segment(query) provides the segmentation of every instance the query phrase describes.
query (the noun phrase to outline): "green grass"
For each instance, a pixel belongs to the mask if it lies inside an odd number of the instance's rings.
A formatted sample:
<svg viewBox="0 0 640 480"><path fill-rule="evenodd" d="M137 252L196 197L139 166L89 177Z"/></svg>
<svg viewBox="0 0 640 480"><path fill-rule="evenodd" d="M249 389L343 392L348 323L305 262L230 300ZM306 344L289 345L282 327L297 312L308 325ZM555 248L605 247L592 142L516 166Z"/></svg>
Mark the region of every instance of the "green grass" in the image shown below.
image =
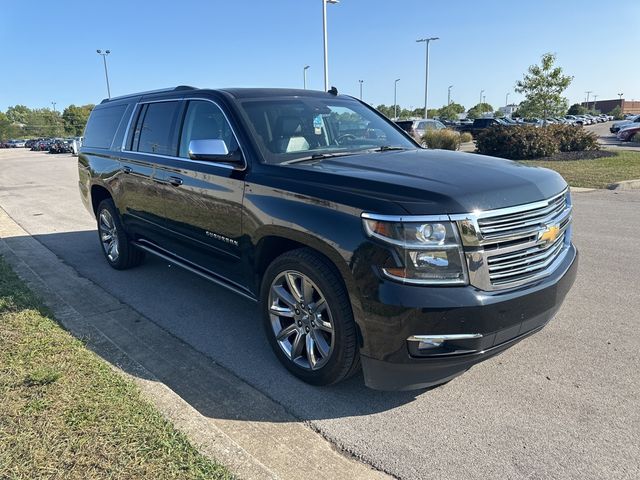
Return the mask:
<svg viewBox="0 0 640 480"><path fill-rule="evenodd" d="M62 478L67 479L105 478L114 479L227 479L232 477L224 467L205 458L147 401L143 399L135 384L113 370L111 366L89 350L56 323L50 314L10 269L0 256L0 479Z"/></svg>
<svg viewBox="0 0 640 480"><path fill-rule="evenodd" d="M622 151L611 157L600 158L591 160L555 161L544 161L538 160L521 162L524 164L543 167L552 169L560 173L571 186L595 188L606 188L609 184L625 180L640 179L640 152Z"/></svg>

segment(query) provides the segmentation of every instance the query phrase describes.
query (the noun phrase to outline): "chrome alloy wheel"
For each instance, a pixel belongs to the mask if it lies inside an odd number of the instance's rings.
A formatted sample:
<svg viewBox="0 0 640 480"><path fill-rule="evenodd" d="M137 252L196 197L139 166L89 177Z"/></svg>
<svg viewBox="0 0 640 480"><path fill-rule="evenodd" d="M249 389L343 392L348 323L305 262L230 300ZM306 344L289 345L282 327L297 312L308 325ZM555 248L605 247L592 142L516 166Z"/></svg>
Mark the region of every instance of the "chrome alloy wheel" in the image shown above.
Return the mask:
<svg viewBox="0 0 640 480"><path fill-rule="evenodd" d="M296 271L288 270L279 274L273 281L270 288L268 305L271 324L278 344L290 360L300 367L310 370L316 370L324 366L330 358L334 347L334 325L331 311L323 294L314 282L305 275Z"/></svg>
<svg viewBox="0 0 640 480"><path fill-rule="evenodd" d="M99 233L101 242L105 253L111 262L117 262L119 255L119 245L116 225L111 214L107 209L103 209L100 213L99 218Z"/></svg>

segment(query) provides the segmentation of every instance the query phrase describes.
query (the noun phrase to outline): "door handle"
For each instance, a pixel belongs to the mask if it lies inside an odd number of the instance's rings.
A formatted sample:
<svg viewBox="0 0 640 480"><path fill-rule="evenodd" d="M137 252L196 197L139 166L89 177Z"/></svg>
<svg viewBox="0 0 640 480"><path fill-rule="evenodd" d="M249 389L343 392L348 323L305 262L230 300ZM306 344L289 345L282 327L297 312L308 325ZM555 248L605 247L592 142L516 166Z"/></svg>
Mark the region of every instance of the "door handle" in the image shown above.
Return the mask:
<svg viewBox="0 0 640 480"><path fill-rule="evenodd" d="M128 174L132 172L132 168L128 166L123 166L122 169L123 173Z"/></svg>
<svg viewBox="0 0 640 480"><path fill-rule="evenodd" d="M169 176L171 177L168 177L168 182L172 185L178 187L176 186L180 186L184 183L183 182L182 178L173 176Z"/></svg>

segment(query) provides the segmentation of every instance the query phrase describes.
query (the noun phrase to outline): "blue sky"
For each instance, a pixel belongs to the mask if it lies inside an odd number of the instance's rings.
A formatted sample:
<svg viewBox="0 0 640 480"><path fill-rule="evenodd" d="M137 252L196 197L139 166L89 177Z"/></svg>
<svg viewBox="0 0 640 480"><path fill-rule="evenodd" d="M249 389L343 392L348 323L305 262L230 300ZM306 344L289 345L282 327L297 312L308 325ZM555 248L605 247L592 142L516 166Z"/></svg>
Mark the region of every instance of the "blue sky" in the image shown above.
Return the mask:
<svg viewBox="0 0 640 480"><path fill-rule="evenodd" d="M321 0L242 0L120 1L61 1L3 0L0 12L0 111L18 102L31 107L50 107L53 100L59 109L69 104L97 103L107 95L102 62L95 49L110 49L113 53L108 57L112 96L180 84L204 87L247 86L302 87L302 67L309 64L309 88L322 89L322 47ZM442 38L431 45L429 106L437 107L446 103L447 87L453 83L452 98L468 108L478 102L481 88L494 108L504 104L506 92L511 92L510 101L522 99L512 88L530 64L537 62L544 51L556 52L560 66L576 78L567 92L570 103L583 100L586 90L592 90L600 99L613 98L621 91L627 99L640 99L640 1L554 0L519 1L343 0L337 5L328 5L330 81L341 92L358 96L358 79L364 79L364 100L373 104L393 104L393 80L399 77L398 103L406 107L423 105L424 89L424 44L414 43L418 37L437 36Z"/></svg>

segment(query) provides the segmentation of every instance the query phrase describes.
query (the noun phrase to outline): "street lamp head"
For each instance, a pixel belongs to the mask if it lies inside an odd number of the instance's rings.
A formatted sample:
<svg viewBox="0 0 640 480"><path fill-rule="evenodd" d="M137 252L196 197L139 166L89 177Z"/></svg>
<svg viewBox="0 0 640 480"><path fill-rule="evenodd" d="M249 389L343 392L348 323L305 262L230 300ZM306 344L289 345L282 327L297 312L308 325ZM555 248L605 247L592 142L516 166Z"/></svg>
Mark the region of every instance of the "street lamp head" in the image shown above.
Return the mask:
<svg viewBox="0 0 640 480"><path fill-rule="evenodd" d="M310 68L309 64L308 66L307 64L305 67L304 65L304 70L306 70Z"/></svg>
<svg viewBox="0 0 640 480"><path fill-rule="evenodd" d="M331 4L338 4L339 2L339 0L323 0L326 2L324 3Z"/></svg>
<svg viewBox="0 0 640 480"><path fill-rule="evenodd" d="M106 50L105 52L107 55L110 54L110 50Z"/></svg>
<svg viewBox="0 0 640 480"><path fill-rule="evenodd" d="M395 78L395 82L401 81L400 80L400 78L396 79Z"/></svg>
<svg viewBox="0 0 640 480"><path fill-rule="evenodd" d="M95 51L98 53L99 54L103 53L102 52L102 50L99 49Z"/></svg>
<svg viewBox="0 0 640 480"><path fill-rule="evenodd" d="M427 42L437 40L439 40L439 37L431 37L427 38L422 38L415 41L419 43L422 42Z"/></svg>

